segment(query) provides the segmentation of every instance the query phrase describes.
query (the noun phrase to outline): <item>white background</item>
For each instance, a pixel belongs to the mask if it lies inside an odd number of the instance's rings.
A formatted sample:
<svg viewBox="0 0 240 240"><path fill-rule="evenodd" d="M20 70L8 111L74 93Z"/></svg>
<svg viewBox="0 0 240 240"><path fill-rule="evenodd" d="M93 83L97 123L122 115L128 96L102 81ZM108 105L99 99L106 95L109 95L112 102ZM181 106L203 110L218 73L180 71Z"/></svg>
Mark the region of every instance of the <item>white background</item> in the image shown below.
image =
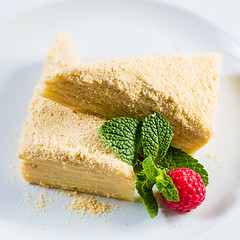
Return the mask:
<svg viewBox="0 0 240 240"><path fill-rule="evenodd" d="M190 11L208 20L223 29L229 34L240 42L240 0L155 0L158 1L165 2L182 8ZM5 21L17 15L32 9L36 7L45 5L45 4L60 1L58 0L0 0L0 24Z"/></svg>
<svg viewBox="0 0 240 240"><path fill-rule="evenodd" d="M233 37L240 43L240 0L162 0L162 2L166 2L173 5L177 6L190 11L213 23L224 30L227 33ZM4 22L13 17L37 7L42 6L46 4L56 2L60 0L43 0L39 1L33 0L0 0L0 24L4 23ZM225 227L226 222L220 224L202 236L201 237L202 240L206 236L208 236L204 239L213 239L216 237L216 231L218 236L222 237L217 239L225 239L229 238L238 239L237 235L231 235L234 233L236 234L238 230L237 227L238 223L234 222L233 223L231 219L227 219L228 227Z"/></svg>

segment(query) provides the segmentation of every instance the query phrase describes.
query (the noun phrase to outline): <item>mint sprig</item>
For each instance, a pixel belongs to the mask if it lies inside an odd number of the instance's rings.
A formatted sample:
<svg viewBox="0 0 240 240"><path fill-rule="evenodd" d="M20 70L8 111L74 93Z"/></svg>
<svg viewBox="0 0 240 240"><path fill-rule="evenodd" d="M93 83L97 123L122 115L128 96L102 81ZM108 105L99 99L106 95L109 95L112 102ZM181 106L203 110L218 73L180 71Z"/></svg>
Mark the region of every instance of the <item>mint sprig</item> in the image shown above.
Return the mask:
<svg viewBox="0 0 240 240"><path fill-rule="evenodd" d="M156 185L160 193L169 201L179 201L178 191L175 186L170 176L166 175L168 171L178 168L189 168L200 174L206 187L208 184L208 173L198 161L182 150L170 146L173 135L172 129L166 118L154 112L147 117L143 122L135 119L122 117L106 121L99 129L99 134L108 147L112 150L124 161L133 167L135 174L136 188L146 208L149 213L150 217L155 217L158 213L158 206L153 194L153 186Z"/></svg>

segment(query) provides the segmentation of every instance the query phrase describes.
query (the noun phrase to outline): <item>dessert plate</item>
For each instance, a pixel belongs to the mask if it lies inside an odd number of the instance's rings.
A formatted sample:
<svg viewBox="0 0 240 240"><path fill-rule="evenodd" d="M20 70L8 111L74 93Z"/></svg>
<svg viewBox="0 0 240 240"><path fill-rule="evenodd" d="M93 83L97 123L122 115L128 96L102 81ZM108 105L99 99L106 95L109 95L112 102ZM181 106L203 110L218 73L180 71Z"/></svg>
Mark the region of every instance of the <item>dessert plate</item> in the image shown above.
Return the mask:
<svg viewBox="0 0 240 240"><path fill-rule="evenodd" d="M0 123L0 142L1 150L0 173L0 239L32 239L51 239L55 237L62 239L68 238L73 239L111 239L133 238L144 239L148 238L181 239L210 239L214 237L221 237L237 234L237 220L240 213L240 151L239 147L240 137L240 46L217 27L194 15L178 8L158 2L141 0L121 1L101 0L75 1L71 0L55 3L32 11L22 15L0 26L1 35L0 42L0 110L1 114ZM65 194L30 185L23 181L17 169L19 161L16 156L16 150L22 127L27 115L27 107L35 86L40 76L47 51L59 30L64 30L69 32L78 48L80 56L86 62L112 56L166 54L191 54L205 52L219 52L224 54L218 101L218 106L215 123L215 135L208 144L198 151L195 156L204 164L210 175L210 183L207 189L207 199L198 209L187 214L176 214L168 210L160 203L160 212L157 218L150 219L141 202L130 202L97 197L101 200L107 200L115 210L100 217L87 216L70 212L68 204L73 199Z"/></svg>

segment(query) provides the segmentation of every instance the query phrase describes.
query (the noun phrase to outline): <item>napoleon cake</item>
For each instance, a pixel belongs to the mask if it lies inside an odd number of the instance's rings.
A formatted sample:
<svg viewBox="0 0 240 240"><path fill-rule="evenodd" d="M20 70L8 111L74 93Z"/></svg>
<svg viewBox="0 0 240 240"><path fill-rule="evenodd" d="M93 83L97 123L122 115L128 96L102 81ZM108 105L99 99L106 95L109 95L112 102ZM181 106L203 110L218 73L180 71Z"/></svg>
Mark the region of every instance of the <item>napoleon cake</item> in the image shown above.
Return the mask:
<svg viewBox="0 0 240 240"><path fill-rule="evenodd" d="M213 124L216 106L216 96L218 88L219 75L222 55L213 53L189 56L167 56L157 55L149 57L116 57L89 64L80 64L77 66L69 67L47 77L44 88L41 95L75 110L87 113L98 115L108 119L116 117L130 117L142 120L153 111L158 113L166 117L173 129L174 135L171 145L181 149L189 153L193 153L207 142L213 133Z"/></svg>
<svg viewBox="0 0 240 240"><path fill-rule="evenodd" d="M33 184L95 194L110 197L128 200L134 200L134 193L135 187L134 174L131 166L124 162L113 153L101 140L98 134L99 127L105 122L105 118L100 118L92 115L76 112L59 104L38 95L40 89L47 76L53 72L63 69L70 65L80 64L80 60L77 54L75 47L67 34L63 32L60 32L48 53L41 78L35 90L29 106L28 115L26 122L23 129L18 150L18 156L21 160L20 172L25 180Z"/></svg>

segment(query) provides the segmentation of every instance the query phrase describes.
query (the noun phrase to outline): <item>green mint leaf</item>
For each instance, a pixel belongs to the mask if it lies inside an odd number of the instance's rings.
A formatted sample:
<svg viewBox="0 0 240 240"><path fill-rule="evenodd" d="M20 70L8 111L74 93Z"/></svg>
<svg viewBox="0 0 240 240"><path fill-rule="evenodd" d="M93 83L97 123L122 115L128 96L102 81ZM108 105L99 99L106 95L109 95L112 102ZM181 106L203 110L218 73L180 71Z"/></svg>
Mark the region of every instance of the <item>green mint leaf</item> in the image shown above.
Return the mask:
<svg viewBox="0 0 240 240"><path fill-rule="evenodd" d="M102 139L109 148L117 154L121 159L129 164L129 165L134 166L138 157L139 152L141 147L141 122L137 120L130 118L121 117L119 118L114 118L105 122L100 128L98 132Z"/></svg>
<svg viewBox="0 0 240 240"><path fill-rule="evenodd" d="M169 201L179 201L179 196L178 191L173 182L170 176L169 176L162 170L159 171L159 176L156 177L156 185L160 193Z"/></svg>
<svg viewBox="0 0 240 240"><path fill-rule="evenodd" d="M153 160L158 164L164 157L170 145L173 135L172 129L169 123L166 119L166 118L156 113L153 113L146 117L142 125L142 144L144 157L152 156Z"/></svg>
<svg viewBox="0 0 240 240"><path fill-rule="evenodd" d="M151 156L149 156L145 159L144 160L142 164L143 169L146 175L146 176L150 181L155 182L156 177L159 175L160 171L155 165L153 160Z"/></svg>
<svg viewBox="0 0 240 240"><path fill-rule="evenodd" d="M163 197L164 195L168 201L179 201L179 198L178 191L175 186L170 176L167 175L163 170L159 169L155 166L154 162L151 156L150 156L144 160L142 165L143 167L144 172L149 180L153 182L156 182L156 185L160 193L162 193Z"/></svg>
<svg viewBox="0 0 240 240"><path fill-rule="evenodd" d="M167 153L164 158L159 164L162 167L160 168L164 168L167 172L174 169L179 168L187 168L191 169L199 174L203 180L206 188L209 182L208 178L208 174L203 165L199 163L197 159L194 158L187 153L181 150L182 149L175 148L170 146Z"/></svg>
<svg viewBox="0 0 240 240"><path fill-rule="evenodd" d="M158 205L156 200L154 196L153 195L153 189L152 191L153 186L155 183L155 181L150 181L147 177L143 170L135 175L136 187L137 190L144 204L146 209L148 212L151 218L153 218L158 215Z"/></svg>

